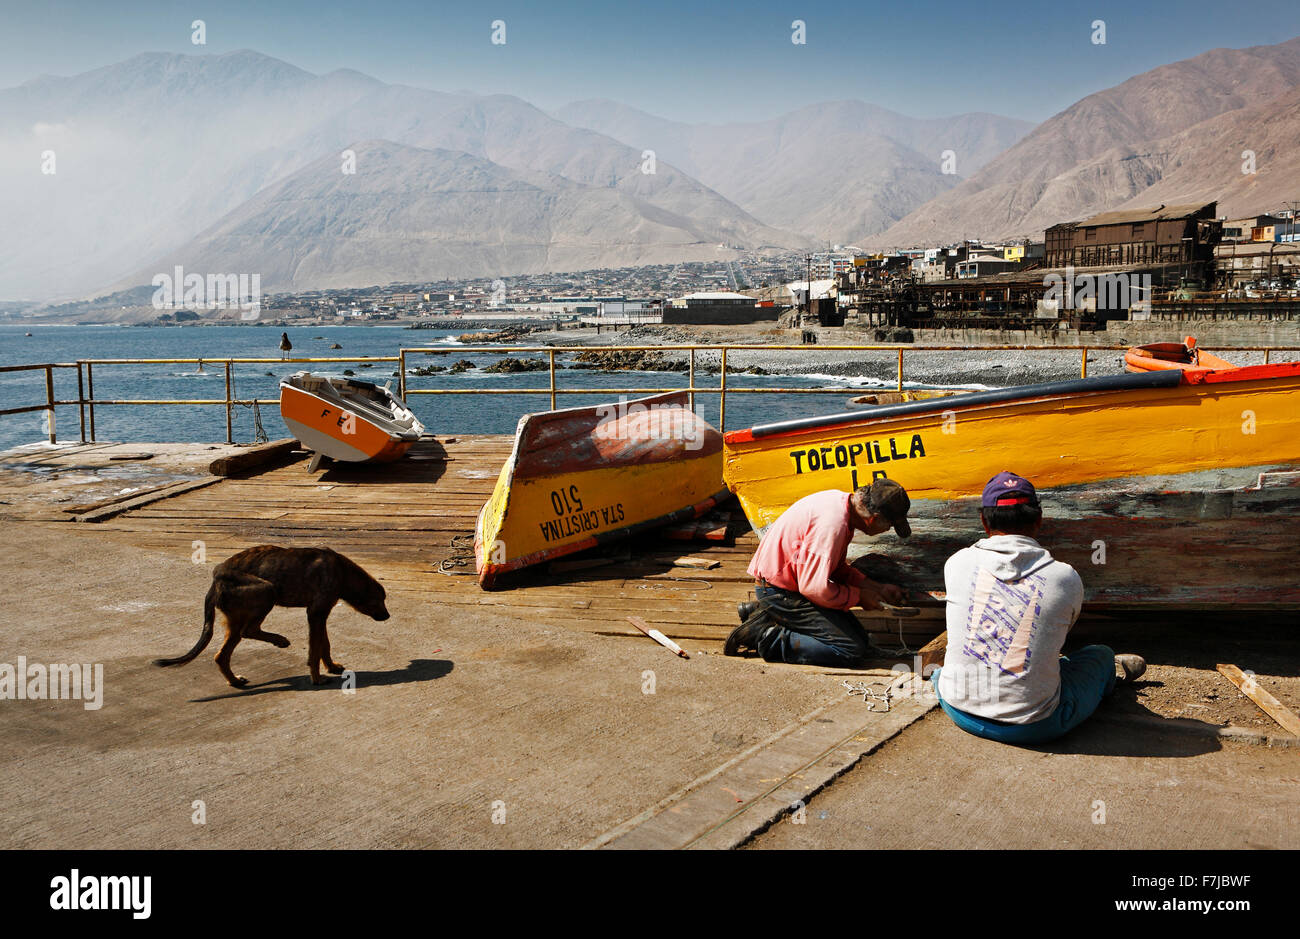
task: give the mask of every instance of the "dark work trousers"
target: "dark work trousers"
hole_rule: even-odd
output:
[[[765,661],[828,666],[856,666],[869,655],[871,648],[866,631],[851,612],[818,606],[797,592],[760,584],[754,590],[760,607],[753,616],[766,616],[775,625],[758,639],[758,651]]]

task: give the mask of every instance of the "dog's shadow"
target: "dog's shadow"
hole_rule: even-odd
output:
[[[444,659],[414,659],[406,668],[387,671],[353,671],[354,683],[351,687],[358,690],[371,687],[434,680],[445,676],[453,670],[454,662]],[[270,693],[292,691],[330,691],[337,693],[343,689],[343,676],[329,676],[330,680],[324,684],[313,685],[309,675],[300,674],[290,677],[280,678],[217,695],[193,699],[190,703],[201,703]]]

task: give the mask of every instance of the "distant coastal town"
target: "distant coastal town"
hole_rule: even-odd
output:
[[[654,323],[683,326],[734,326],[767,322],[787,328],[853,326],[891,329],[1104,330],[1109,322],[1197,318],[1266,320],[1300,324],[1300,228],[1294,203],[1274,213],[1236,219],[1217,217],[1215,201],[1111,212],[1048,227],[1042,239],[999,243],[970,240],[944,245],[870,252],[846,245],[808,254],[745,252],[738,259],[525,275],[277,293],[261,298],[255,315],[205,302],[157,304],[154,287],[141,287],[102,298],[7,313],[12,321],[162,325],[246,322],[260,325],[400,323],[445,328],[449,321],[550,320],[559,325],[619,328]]]

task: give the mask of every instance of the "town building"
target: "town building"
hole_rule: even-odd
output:
[[[1223,224],[1222,240],[1226,242],[1276,241],[1275,232],[1282,220],[1274,215],[1257,215],[1242,218],[1225,220]]]
[[[815,280],[833,280],[840,274],[854,267],[855,255],[846,253],[822,252],[812,254],[808,262],[811,270],[811,277]]]
[[[1156,207],[1103,213],[1078,222],[1061,223],[1050,228],[1045,232],[1047,266],[1052,268],[1116,266],[1183,265],[1212,260],[1213,245],[1219,242],[1223,225],[1215,216],[1217,201],[1203,204],[1161,205]]]
[[[1020,258],[1008,259],[1003,256],[986,253],[970,254],[970,256],[956,264],[956,276],[960,279],[972,278],[1003,273],[1017,269],[1020,265]]]

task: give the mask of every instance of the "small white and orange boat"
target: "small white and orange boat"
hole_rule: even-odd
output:
[[[481,587],[489,590],[500,575],[644,531],[701,517],[729,495],[722,478],[722,439],[717,430],[691,410],[687,392],[673,392],[631,401],[529,414],[520,419],[512,452],[502,469],[493,493],[478,515],[475,533],[476,570]]]
[[[426,430],[403,400],[384,388],[369,382],[314,375],[308,372],[300,372],[280,382],[280,410],[286,426],[313,455],[308,471],[314,471],[323,457],[344,462],[391,462],[401,458]]]

